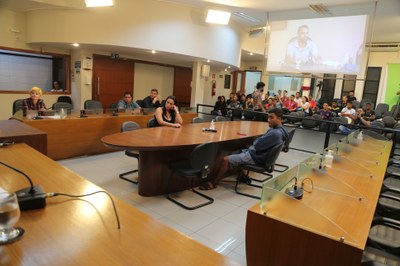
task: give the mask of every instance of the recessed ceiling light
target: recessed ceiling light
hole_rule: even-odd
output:
[[[251,52],[248,54],[251,56],[254,54]]]
[[[73,43],[72,46],[77,47],[81,46],[78,44],[80,43]]]
[[[214,10],[209,9],[211,10],[208,10],[206,21],[207,23],[211,23],[227,25],[229,22],[229,21],[231,14],[230,12]]]
[[[154,50],[152,50],[151,53],[154,54],[157,52]]]
[[[210,59],[207,59],[207,63],[210,63]]]
[[[230,67],[232,66],[228,66],[228,69],[232,68]]]
[[[85,0],[86,6],[87,7],[96,7],[109,6],[113,6],[113,0]]]

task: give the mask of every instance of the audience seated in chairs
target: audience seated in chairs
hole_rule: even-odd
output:
[[[217,176],[214,180],[211,180],[202,184],[201,189],[206,190],[215,188],[219,182],[225,175],[229,167],[230,168],[235,168],[243,164],[258,164],[262,165],[266,163],[265,160],[265,153],[267,153],[269,149],[283,143],[287,139],[289,134],[286,129],[282,126],[281,119],[283,114],[282,109],[277,109],[270,110],[268,114],[268,120],[269,128],[267,132],[262,136],[256,139],[250,147],[237,154],[232,154],[224,157]]]
[[[334,102],[333,100],[330,108],[332,112],[333,112],[335,117],[339,116],[339,114],[341,111],[340,107],[338,106],[338,102],[334,100]]]

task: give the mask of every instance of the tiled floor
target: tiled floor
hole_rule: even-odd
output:
[[[142,197],[138,195],[136,185],[118,178],[118,174],[132,169],[137,166],[137,160],[126,156],[122,151],[94,156],[84,157],[58,161],[59,163],[70,169],[146,213],[157,219],[161,222],[187,235],[222,254],[228,256],[242,265],[246,265],[245,250],[245,233],[246,213],[248,208],[258,203],[258,200],[235,194],[233,188],[235,184],[227,182],[222,183],[214,190],[206,191],[207,194],[214,198],[214,203],[196,210],[190,211],[184,209],[167,200],[164,196],[150,197]],[[308,153],[304,153],[291,149],[288,153],[281,153],[277,163],[284,163],[292,166],[311,155]]]

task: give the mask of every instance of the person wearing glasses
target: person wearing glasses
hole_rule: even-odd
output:
[[[127,109],[135,109],[139,108],[140,110],[140,106],[134,101],[133,100],[132,93],[128,91],[124,93],[124,98],[122,99],[117,103],[118,109],[126,110]]]
[[[30,91],[30,97],[23,100],[23,112],[25,117],[28,110],[32,110],[45,111],[46,109],[46,107],[43,99],[41,99],[42,91],[42,89],[38,87],[32,87]]]

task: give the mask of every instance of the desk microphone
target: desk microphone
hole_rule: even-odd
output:
[[[20,170],[17,169],[5,163],[1,162],[0,163],[0,164],[5,166],[21,174],[27,178],[31,186],[17,191],[15,192],[17,196],[19,207],[21,211],[26,210],[28,210],[44,208],[46,204],[46,195],[43,190],[40,186],[34,186],[32,181],[30,177]]]
[[[217,130],[216,129],[204,128],[203,127],[202,131],[211,132],[217,132]]]
[[[289,182],[294,179],[295,181],[293,187],[294,188],[287,188],[285,192],[285,193],[294,198],[299,200],[302,199],[303,195],[303,189],[297,187],[297,177],[293,177]]]

